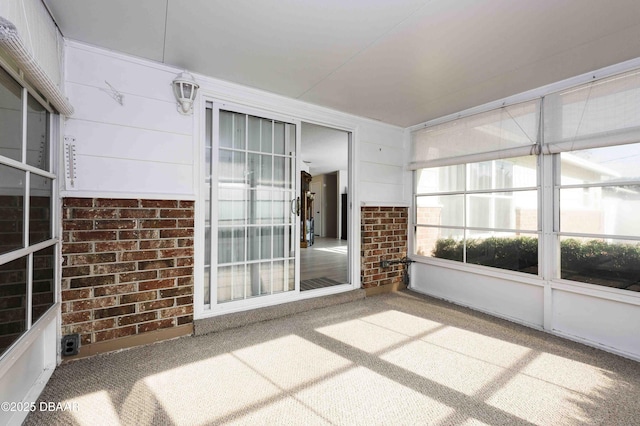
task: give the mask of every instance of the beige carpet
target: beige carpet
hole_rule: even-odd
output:
[[[378,296],[213,334],[184,338],[60,365],[39,400],[70,403],[74,411],[52,413],[34,412],[27,418],[26,425],[203,425],[207,424],[290,425],[334,424],[339,425],[507,425],[518,424],[559,425],[640,425],[640,364],[591,348],[409,292]]]

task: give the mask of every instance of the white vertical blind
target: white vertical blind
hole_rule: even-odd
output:
[[[636,70],[596,81],[567,90],[547,95],[544,101],[544,140],[543,153],[554,153],[640,142],[640,71]]]
[[[534,100],[497,109],[414,131],[411,136],[412,146],[412,161],[408,167],[413,170],[428,167],[435,167],[503,158],[536,154],[540,111],[540,100]]]

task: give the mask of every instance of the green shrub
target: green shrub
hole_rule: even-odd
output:
[[[623,288],[640,282],[640,244],[614,244],[599,240],[582,241],[570,238],[561,241],[560,249],[562,277],[585,282],[616,281],[612,286]],[[538,263],[538,239],[534,237],[519,236],[515,237],[492,237],[484,239],[466,239],[466,263],[476,264],[511,270],[527,272],[536,274]],[[462,261],[465,248],[465,241],[447,238],[438,240],[432,253],[433,257]]]

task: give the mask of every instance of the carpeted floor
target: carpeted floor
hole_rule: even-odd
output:
[[[67,363],[57,368],[39,401],[71,403],[72,412],[34,412],[27,418],[26,425],[203,425],[207,424],[290,425],[334,424],[339,425],[411,424],[430,425],[585,425],[640,425],[640,363],[623,358],[498,319],[409,292],[382,295],[213,334],[185,338]]]

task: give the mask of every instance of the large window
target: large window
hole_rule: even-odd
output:
[[[0,357],[55,304],[55,275],[56,255],[52,216],[54,199],[53,192],[55,177],[50,168],[50,112],[4,70],[0,69],[0,160]]]
[[[415,254],[536,274],[538,265],[538,193],[536,156],[528,156],[449,166],[421,169],[416,172],[416,204]]]
[[[640,206],[640,71],[632,71],[547,95],[537,102],[508,107],[414,131],[412,138],[414,160],[411,166],[415,171],[414,254],[535,274],[547,279],[561,279],[630,291],[640,291],[640,222],[637,217]],[[543,267],[538,268],[539,246],[548,249],[539,257]],[[529,147],[530,155],[514,156]],[[540,123],[542,132],[533,131]]]

